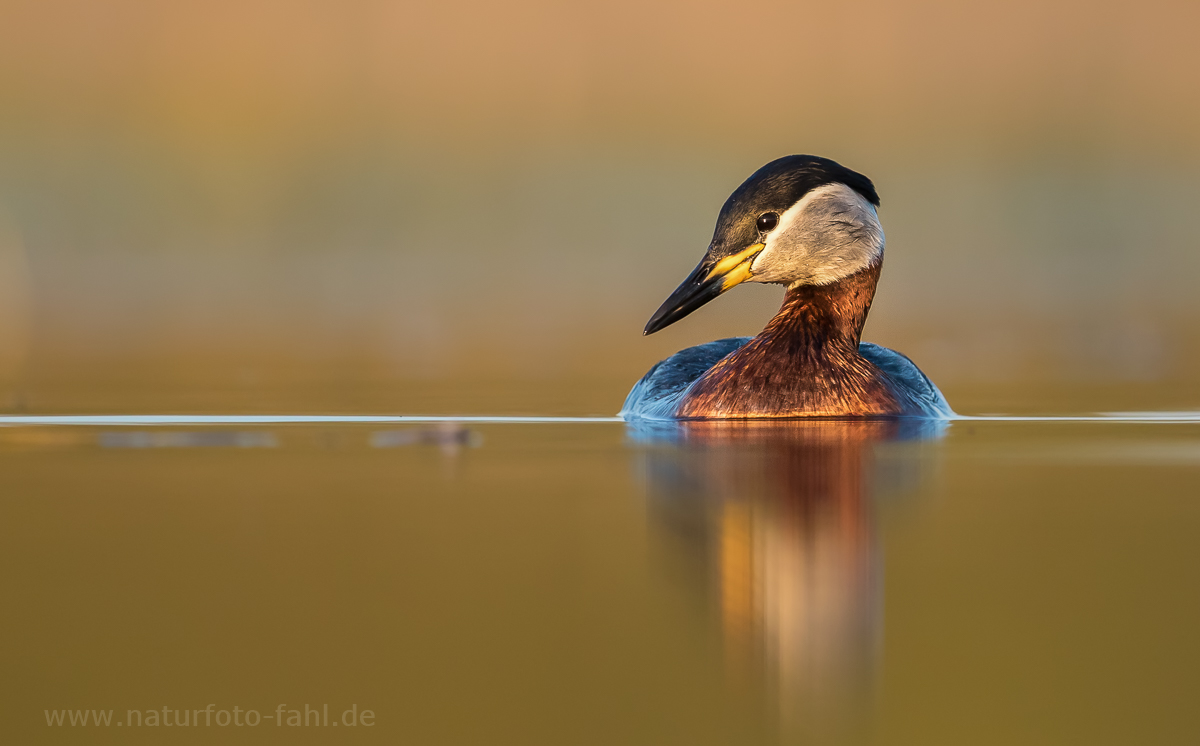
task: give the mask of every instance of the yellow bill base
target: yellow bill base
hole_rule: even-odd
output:
[[[750,266],[753,259],[765,246],[761,243],[756,243],[736,254],[724,258],[717,262],[706,278],[707,281],[717,277],[722,277],[722,292],[742,282],[751,276]]]

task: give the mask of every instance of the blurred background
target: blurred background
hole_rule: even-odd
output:
[[[728,192],[765,162],[788,153],[824,154],[873,177],[880,191],[889,254],[866,338],[907,352],[940,384],[959,412],[1051,412],[1200,406],[1200,223],[1200,51],[1194,2],[1022,1],[987,7],[940,0],[712,3],[524,0],[450,3],[207,0],[200,2],[6,0],[0,20],[0,409],[11,412],[321,412],[611,414],[648,365],[686,345],[759,330],[780,302],[779,288],[744,287],[652,338],[640,336],[645,320],[699,259]]]

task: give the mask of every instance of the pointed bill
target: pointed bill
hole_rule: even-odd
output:
[[[751,276],[751,263],[765,245],[757,242],[738,253],[713,261],[708,256],[698,265],[652,316],[644,330],[645,335],[652,334],[679,320]]]

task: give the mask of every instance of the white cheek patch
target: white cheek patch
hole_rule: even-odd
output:
[[[792,286],[808,284],[821,285],[830,283],[866,268],[881,256],[884,248],[884,234],[873,205],[852,189],[842,184],[828,184],[813,190],[781,215],[778,226],[766,236],[765,247],[752,262],[750,282],[780,283]]]

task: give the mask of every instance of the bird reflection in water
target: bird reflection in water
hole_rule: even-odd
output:
[[[920,484],[926,463],[919,443],[939,437],[946,423],[926,420],[865,420],[693,421],[631,425],[630,437],[642,447],[642,477],[646,486],[651,520],[666,545],[680,546],[691,575],[718,613],[732,681],[762,677],[787,729],[814,733],[844,727],[869,692],[882,634],[880,551],[874,530],[874,503],[880,495],[909,491]]]

